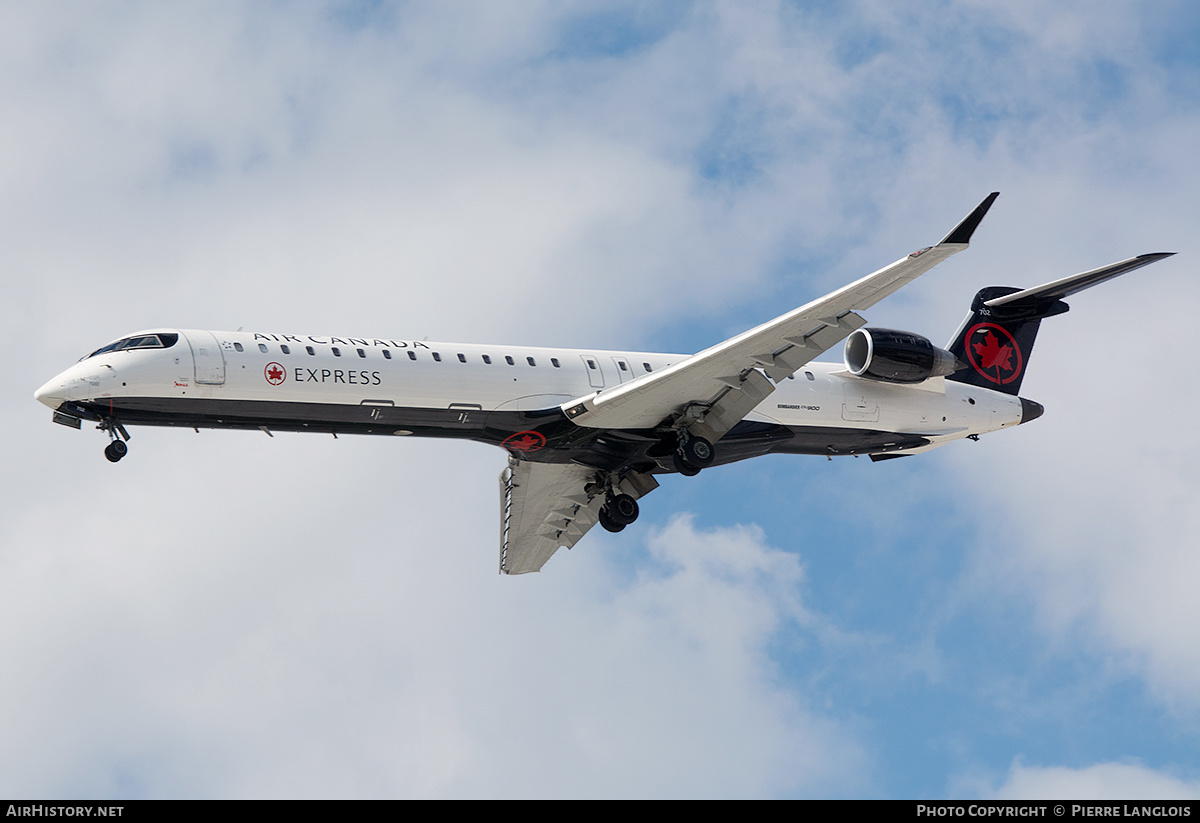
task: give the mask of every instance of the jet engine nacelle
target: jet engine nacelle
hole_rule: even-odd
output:
[[[909,332],[877,328],[860,328],[852,333],[845,343],[844,360],[849,371],[856,376],[888,382],[907,384],[918,383],[931,377],[949,375],[964,366],[952,353],[935,346],[926,338]]]

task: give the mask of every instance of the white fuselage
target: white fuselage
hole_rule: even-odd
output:
[[[453,429],[482,413],[547,411],[686,359],[687,355],[443,343],[393,339],[171,330],[179,339],[170,347],[108,351],[86,358],[45,384],[36,397],[56,410],[66,402],[103,415],[105,407],[128,422],[185,425],[226,425],[233,419],[262,428],[278,427],[281,418],[291,421],[285,429],[455,436]],[[893,384],[851,376],[842,364],[813,362],[780,384],[745,420],[781,425],[796,430],[864,430],[920,435],[931,442],[921,449],[1019,424],[1022,413],[1019,398],[935,377],[915,385]],[[453,424],[447,432],[406,425],[407,415],[438,412]],[[373,427],[345,428],[331,423],[330,410]],[[324,410],[305,421],[305,408]]]

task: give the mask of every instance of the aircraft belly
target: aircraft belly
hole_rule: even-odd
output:
[[[63,404],[61,411],[78,418],[97,420],[112,416],[127,425],[147,425],[190,428],[265,430],[272,432],[298,432],[463,438],[505,447],[511,453],[535,462],[569,462],[589,450],[578,429],[556,409],[537,411],[486,411],[474,404],[449,408],[426,408],[394,405],[389,401],[369,401],[357,404],[240,400],[190,396],[186,397],[124,397]],[[596,439],[594,431],[587,440]]]
[[[846,427],[797,427],[792,429],[792,437],[771,449],[772,453],[819,455],[852,455],[885,452],[928,445],[931,441],[921,434]]]

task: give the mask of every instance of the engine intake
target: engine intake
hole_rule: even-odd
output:
[[[845,343],[844,360],[849,371],[856,376],[882,381],[906,384],[919,383],[931,377],[951,374],[964,366],[952,353],[934,346],[927,338],[909,332],[877,328],[861,328],[852,333]]]

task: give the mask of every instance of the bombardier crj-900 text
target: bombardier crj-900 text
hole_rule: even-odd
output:
[[[104,454],[115,463],[127,453],[128,425],[147,425],[465,438],[501,446],[510,454],[500,478],[501,508],[500,570],[508,574],[538,571],[560,546],[572,547],[596,522],[615,533],[636,520],[639,499],[658,486],[655,474],[694,474],[706,467],[768,454],[868,455],[875,460],[910,455],[1026,422],[1042,415],[1043,407],[1018,395],[1040,321],[1069,310],[1062,298],[1170,255],[1147,254],[1034,288],[989,287],[977,292],[966,320],[944,351],[910,332],[869,328],[859,314],[966,246],[997,194],[993,192],[942,240],[811,303],[691,356],[613,351],[552,349],[436,343],[412,340],[156,329],[129,335],[99,349],[39,388],[36,398],[53,409],[55,422],[79,428],[82,420],[95,421],[111,438]],[[844,365],[811,361],[845,339]]]

